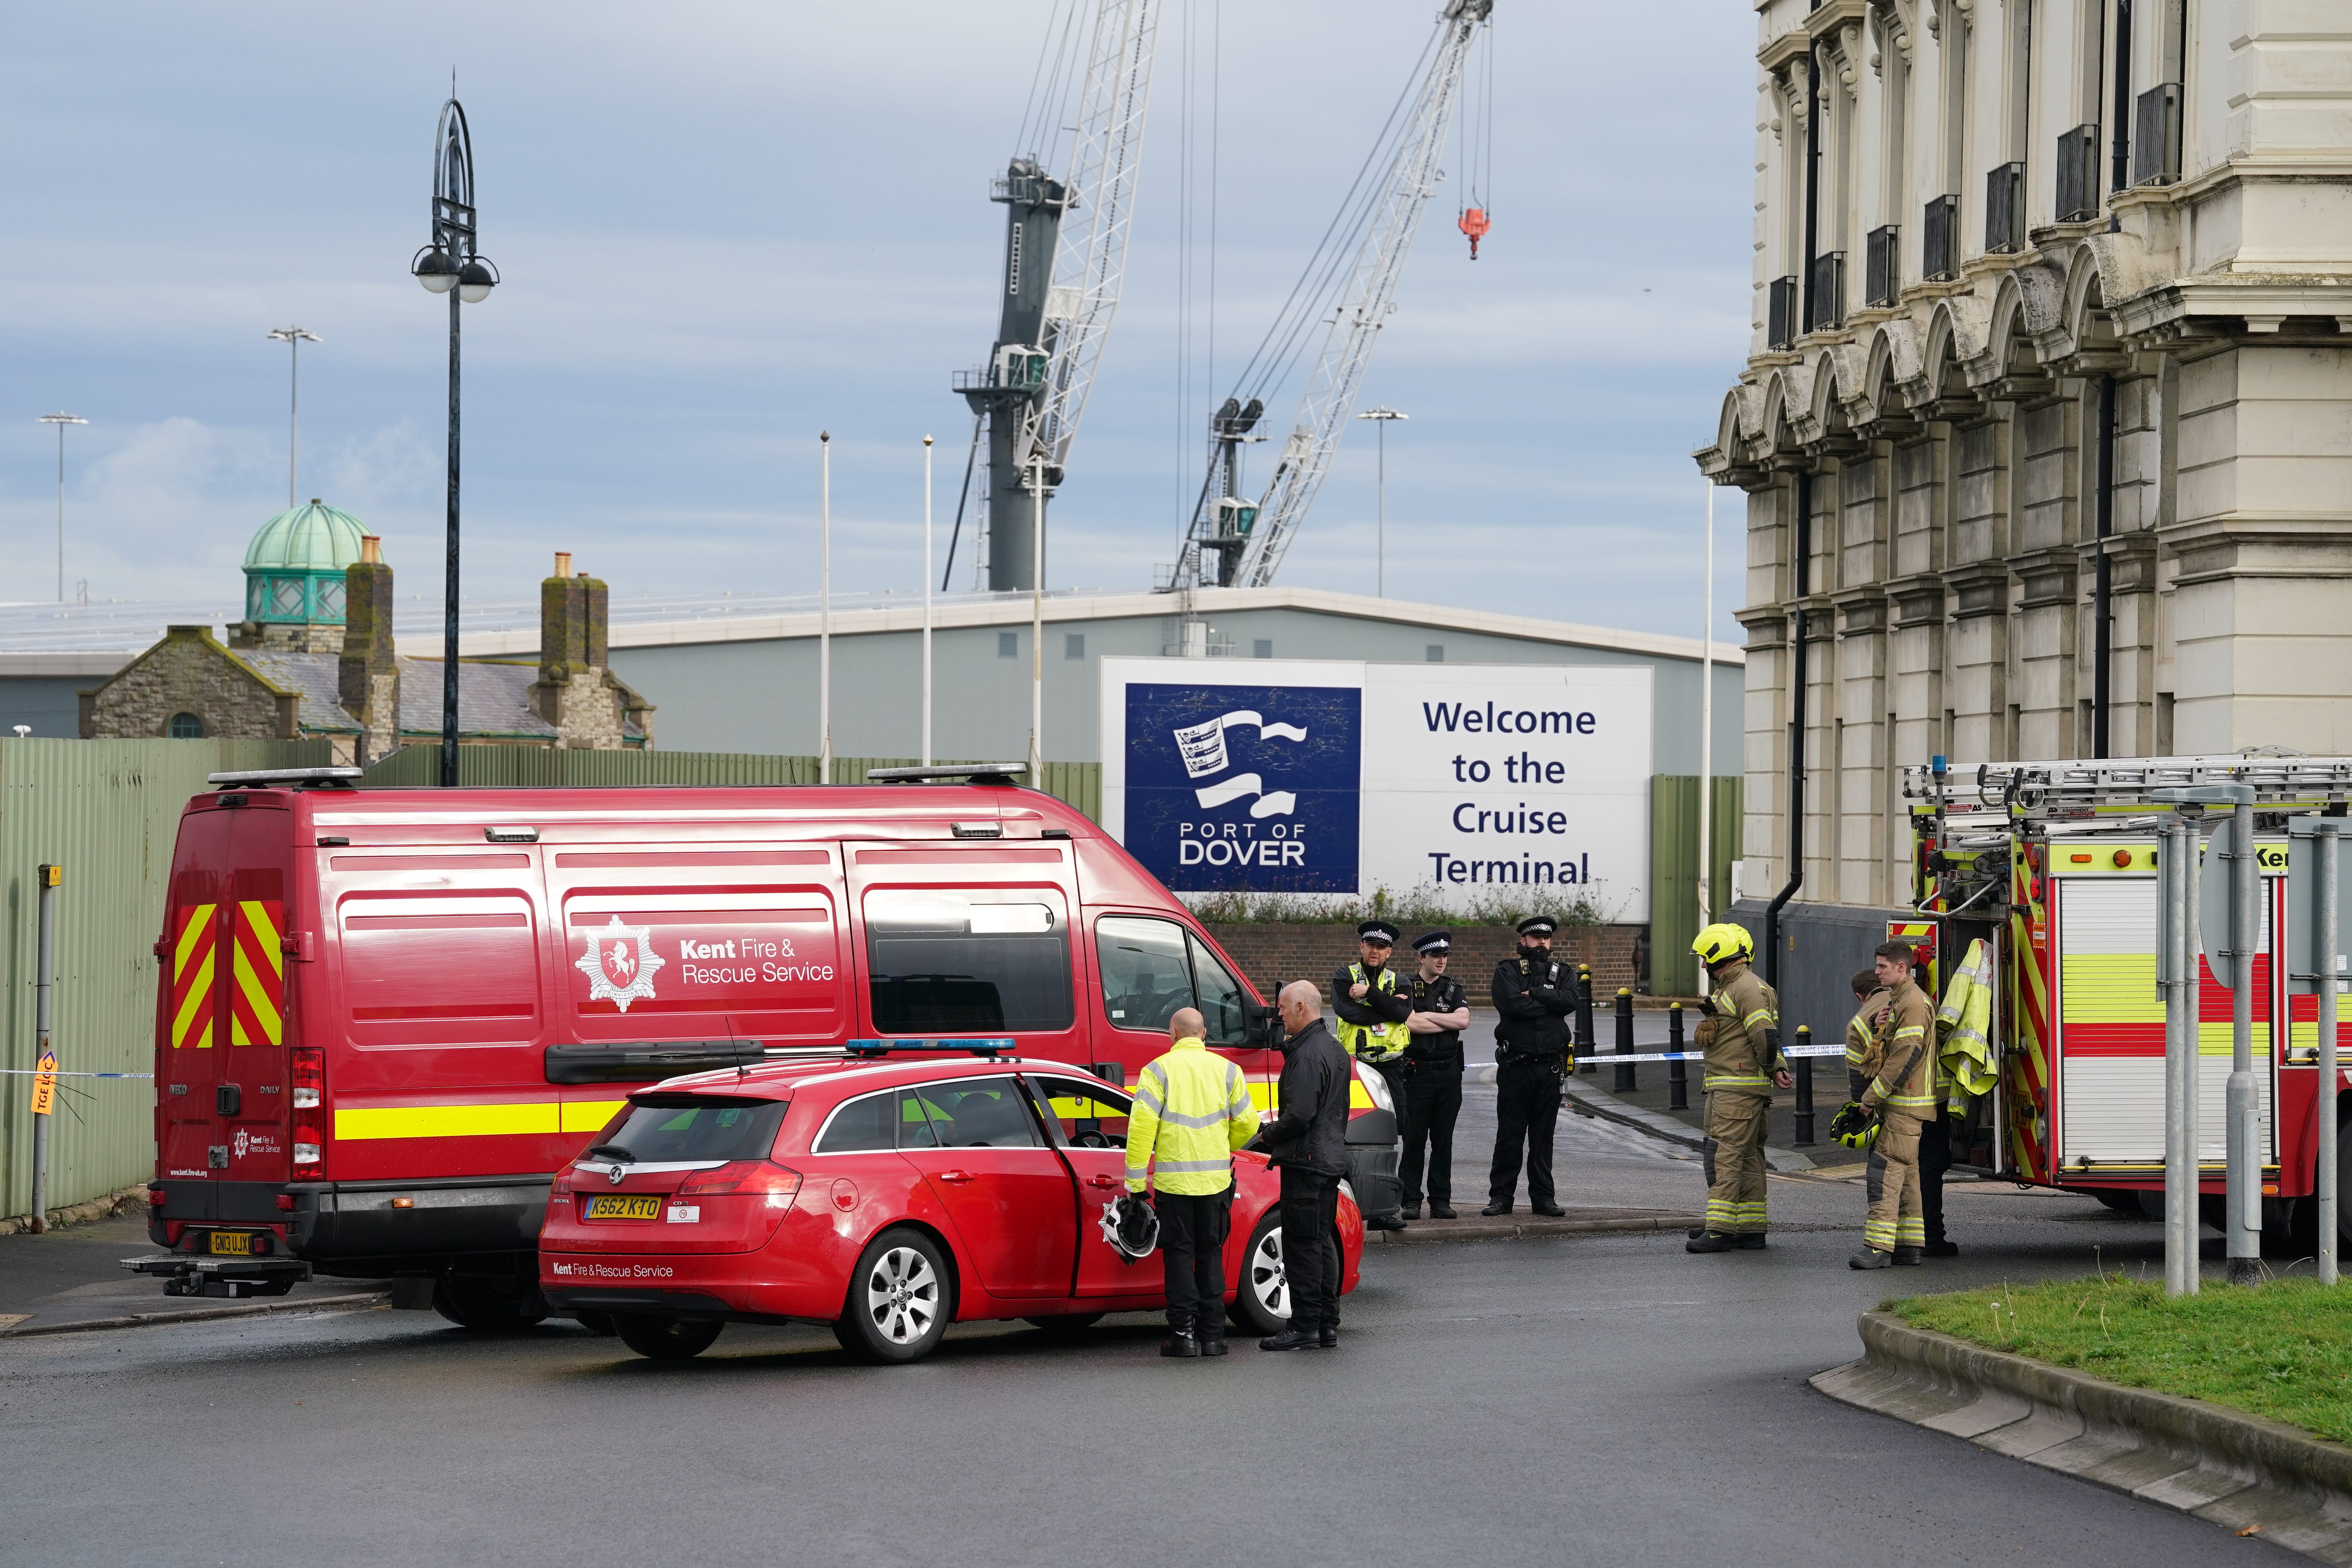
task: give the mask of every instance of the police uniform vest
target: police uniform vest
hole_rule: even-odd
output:
[[[1375,1025],[1351,1023],[1342,1017],[1338,1024],[1338,1036],[1342,1047],[1353,1058],[1374,1064],[1394,1060],[1403,1054],[1412,1037],[1402,1020]],[[1385,966],[1370,983],[1372,991],[1392,997],[1396,991],[1395,971]],[[1350,963],[1347,972],[1350,984],[1367,983],[1368,976],[1361,963]]]
[[[1712,1026],[1705,1049],[1705,1090],[1769,1094],[1774,1063],[1768,1059],[1766,1031],[1779,1027],[1776,993],[1742,963],[1718,976],[1705,1005]]]
[[[1497,968],[1494,988],[1497,1009],[1503,1013],[1496,1026],[1497,1059],[1567,1060],[1571,1049],[1570,1029],[1566,1016],[1545,1010],[1542,1016],[1524,1018],[1512,1016],[1505,1001],[1506,992],[1515,998],[1529,989],[1542,988],[1558,992],[1564,985],[1574,984],[1564,964],[1558,960],[1504,959]]]
[[[1465,989],[1450,975],[1441,975],[1432,982],[1415,975],[1409,984],[1414,1011],[1433,1014],[1448,1014],[1468,1006]],[[1462,1068],[1464,1062],[1460,1031],[1447,1030],[1412,1037],[1405,1055],[1424,1066]]]

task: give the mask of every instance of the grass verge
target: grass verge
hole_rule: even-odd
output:
[[[2340,1441],[2352,1442],[2352,1284],[2327,1290],[2309,1279],[2275,1281],[2252,1289],[2207,1286],[2196,1296],[2170,1300],[2158,1285],[2114,1274],[2016,1288],[1994,1288],[1895,1300],[1889,1307],[1911,1324],[2126,1384],[2234,1406]]]

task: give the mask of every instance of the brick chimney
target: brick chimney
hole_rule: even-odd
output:
[[[557,552],[554,573],[541,583],[541,674],[530,691],[532,709],[558,730],[556,746],[572,749],[617,749],[624,744],[623,725],[631,707],[626,688],[608,674],[608,589],[604,583],[583,573],[572,574],[571,552]]]
[[[362,766],[388,754],[399,745],[399,672],[393,636],[394,584],[392,569],[383,560],[378,536],[362,535],[360,559],[345,569],[345,630],[339,664],[339,695],[341,706],[358,720],[362,730],[354,761]]]

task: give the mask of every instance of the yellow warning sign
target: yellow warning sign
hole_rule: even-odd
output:
[[[38,1058],[31,1098],[31,1112],[36,1115],[47,1115],[52,1113],[58,1068],[57,1059],[54,1050],[47,1050]]]

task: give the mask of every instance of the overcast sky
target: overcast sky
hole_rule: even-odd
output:
[[[835,433],[835,585],[848,591],[919,588],[919,437],[939,436],[942,540],[971,424],[948,376],[983,359],[993,331],[1004,210],[985,199],[1013,145],[1054,0],[436,5],[12,5],[0,19],[0,109],[9,185],[0,307],[12,400],[0,423],[0,600],[53,593],[56,438],[34,416],[61,407],[91,420],[67,437],[68,576],[98,599],[234,595],[244,542],[286,499],[287,350],[262,333],[291,321],[325,339],[303,349],[301,486],[382,532],[406,594],[438,592],[446,312],[404,270],[425,233],[432,129],[454,65],[474,133],[484,246],[507,281],[466,317],[466,518],[469,597],[520,598],[563,547],[616,591],[793,593],[814,587],[817,430]],[[1458,180],[1432,202],[1360,405],[1390,406],[1388,588],[1393,596],[1696,636],[1702,487],[1691,462],[1744,352],[1749,276],[1753,18],[1723,0],[1497,0],[1491,236],[1475,265],[1454,226]],[[1137,589],[1169,558],[1201,473],[1204,422],[1296,277],[1431,33],[1433,0],[1160,0],[1165,19],[1126,296],[1053,518],[1052,585]],[[1367,594],[1374,587],[1372,429],[1356,424],[1282,571],[1284,582]],[[1179,397],[1180,147],[1196,149],[1192,398]],[[1720,506],[1718,628],[1737,636],[1738,509]],[[1216,87],[1215,371],[1208,358],[1210,88]],[[1196,110],[1183,101],[1188,18]]]

